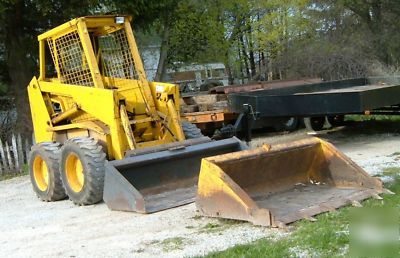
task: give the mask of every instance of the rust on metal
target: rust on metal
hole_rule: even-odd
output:
[[[218,86],[210,89],[209,93],[216,94],[221,94],[219,93],[226,94],[233,93],[246,92],[258,90],[269,89],[281,88],[299,86],[308,84],[319,83],[323,80],[319,78],[311,78],[313,79],[290,80],[285,80],[271,81],[251,83],[243,85]]]
[[[132,211],[143,213],[151,213],[194,202],[196,194],[197,184],[201,161],[204,157],[243,150],[247,147],[242,144],[240,140],[236,138],[232,138],[219,141],[211,141],[208,137],[193,139],[180,143],[173,143],[145,149],[140,149],[128,151],[124,159],[107,162],[106,167],[105,181],[103,199],[107,205],[111,210]]]
[[[309,138],[286,144],[268,145],[257,149],[216,156],[203,159],[200,172],[196,202],[197,207],[203,215],[208,216],[249,221],[257,225],[280,227],[300,219],[310,219],[317,214],[331,211],[346,205],[358,203],[363,200],[384,192],[381,181],[370,176],[360,167],[329,143],[317,138]]]
[[[226,112],[223,110],[218,110],[214,111],[197,112],[189,113],[185,113],[181,114],[181,118],[185,121],[196,124],[199,123],[221,122],[234,119],[237,116],[237,114]]]

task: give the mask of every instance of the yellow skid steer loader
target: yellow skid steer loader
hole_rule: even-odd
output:
[[[215,141],[203,136],[195,126],[181,121],[179,111],[179,89],[175,84],[148,82],[131,28],[129,16],[96,16],[77,18],[39,35],[40,65],[40,76],[33,78],[28,87],[28,92],[36,142],[31,151],[29,162],[31,182],[38,197],[45,201],[55,201],[69,197],[76,205],[89,205],[104,200],[110,209],[146,213],[154,212],[194,202],[198,183],[197,205],[204,215],[246,220],[262,225],[276,225],[289,222],[337,207],[351,200],[356,201],[382,192],[382,186],[378,180],[371,178],[364,172],[330,145],[317,140],[249,151],[237,138]]]
[[[176,85],[156,82],[148,82],[130,24],[131,18],[127,16],[98,16],[77,18],[38,36],[40,55],[40,78],[33,78],[28,87],[29,97],[35,136],[37,144],[32,147],[29,164],[32,184],[35,192],[43,201],[53,201],[63,199],[67,196],[77,205],[87,205],[96,203],[104,199],[109,208],[115,210],[134,211],[146,213],[153,212],[189,203],[194,201],[201,159],[205,157],[239,150],[246,148],[238,139],[234,138],[216,142],[202,136],[200,130],[192,124],[180,122],[179,105],[179,90]]]

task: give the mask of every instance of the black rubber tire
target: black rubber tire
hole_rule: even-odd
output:
[[[200,138],[204,136],[199,128],[194,124],[187,122],[182,122],[182,128],[186,139],[191,139]]]
[[[59,169],[59,165],[60,153],[61,144],[56,142],[44,142],[46,143],[35,144],[31,149],[29,156],[29,162],[28,160],[30,178],[34,191],[40,200],[49,202],[61,200],[66,198],[66,194],[63,186]],[[34,176],[34,161],[38,156],[44,161],[48,169],[48,182],[46,190],[40,190]]]
[[[327,116],[327,119],[330,125],[333,127],[343,126],[345,122],[344,119],[345,121],[345,116],[343,115],[334,115],[332,116]]]
[[[64,143],[64,145],[61,149],[60,171],[63,184],[67,194],[72,201],[77,205],[91,205],[102,201],[103,197],[106,155],[104,152],[102,147],[95,138],[83,137],[79,137],[70,139]],[[79,159],[83,168],[84,181],[82,189],[78,192],[73,190],[68,181],[66,171],[66,163],[67,157],[71,154],[75,154]]]
[[[311,117],[307,118],[304,118],[304,122],[306,129],[308,129],[310,131],[321,131],[323,128],[325,124],[325,117]]]
[[[298,129],[299,125],[299,119],[295,117],[290,117],[284,122],[282,122],[278,124],[274,125],[274,129],[279,132],[281,131],[285,131],[292,132]]]

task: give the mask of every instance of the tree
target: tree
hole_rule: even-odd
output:
[[[95,1],[86,1],[70,0],[66,1],[44,0],[33,1],[25,0],[4,0],[0,2],[0,32],[2,44],[4,51],[3,61],[7,64],[6,71],[6,77],[9,77],[12,91],[15,97],[18,116],[18,124],[20,131],[29,134],[31,127],[29,107],[26,88],[33,75],[37,73],[38,55],[38,46],[36,36],[45,31],[68,20],[72,17],[77,16],[81,16],[89,14],[98,3]]]
[[[134,18],[134,23],[136,27],[140,27],[143,29],[148,29],[151,27],[156,28],[156,30],[161,36],[160,58],[155,78],[156,81],[161,81],[165,75],[167,66],[169,47],[170,30],[173,22],[177,14],[176,12],[178,4],[185,0],[166,0],[162,1],[156,0],[146,0],[148,1],[140,0],[129,1],[119,0],[110,0],[105,3],[113,12],[120,12],[132,14]]]
[[[366,25],[369,31],[366,32],[368,39],[372,39],[373,46],[376,56],[383,62],[389,65],[397,65],[400,57],[400,47],[397,43],[400,38],[398,31],[400,23],[399,19],[400,13],[400,1],[380,0],[371,0],[367,1],[359,0],[354,1],[346,0],[342,0],[337,2],[346,8],[356,14],[361,22]]]
[[[199,63],[218,62],[224,59],[224,51],[226,48],[226,44],[224,35],[225,31],[224,26],[218,20],[219,18],[217,13],[210,11],[210,7],[196,1],[187,1],[180,3],[176,12],[177,14],[172,23],[169,41],[170,48],[168,61],[172,66],[176,63]]]

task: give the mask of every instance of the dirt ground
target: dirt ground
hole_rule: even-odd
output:
[[[28,176],[26,176],[0,182],[0,243],[1,257],[52,257],[56,256],[69,257],[152,257],[156,256],[171,257],[183,257],[201,255],[218,250],[222,250],[238,244],[250,242],[263,237],[274,237],[279,238],[290,233],[280,230],[253,226],[248,223],[199,217],[194,204],[189,205],[149,215],[143,215],[132,213],[110,211],[104,203],[92,206],[82,207],[76,207],[68,200],[52,203],[41,202],[35,196],[31,188]],[[366,123],[359,123],[352,126],[332,131],[324,131],[319,136],[330,141],[365,169],[368,173],[376,174],[386,167],[400,166],[399,156],[393,154],[400,151],[400,135],[397,129],[398,125],[377,125]],[[289,135],[258,135],[251,145],[258,146],[264,143],[274,143],[308,136],[303,130]]]

